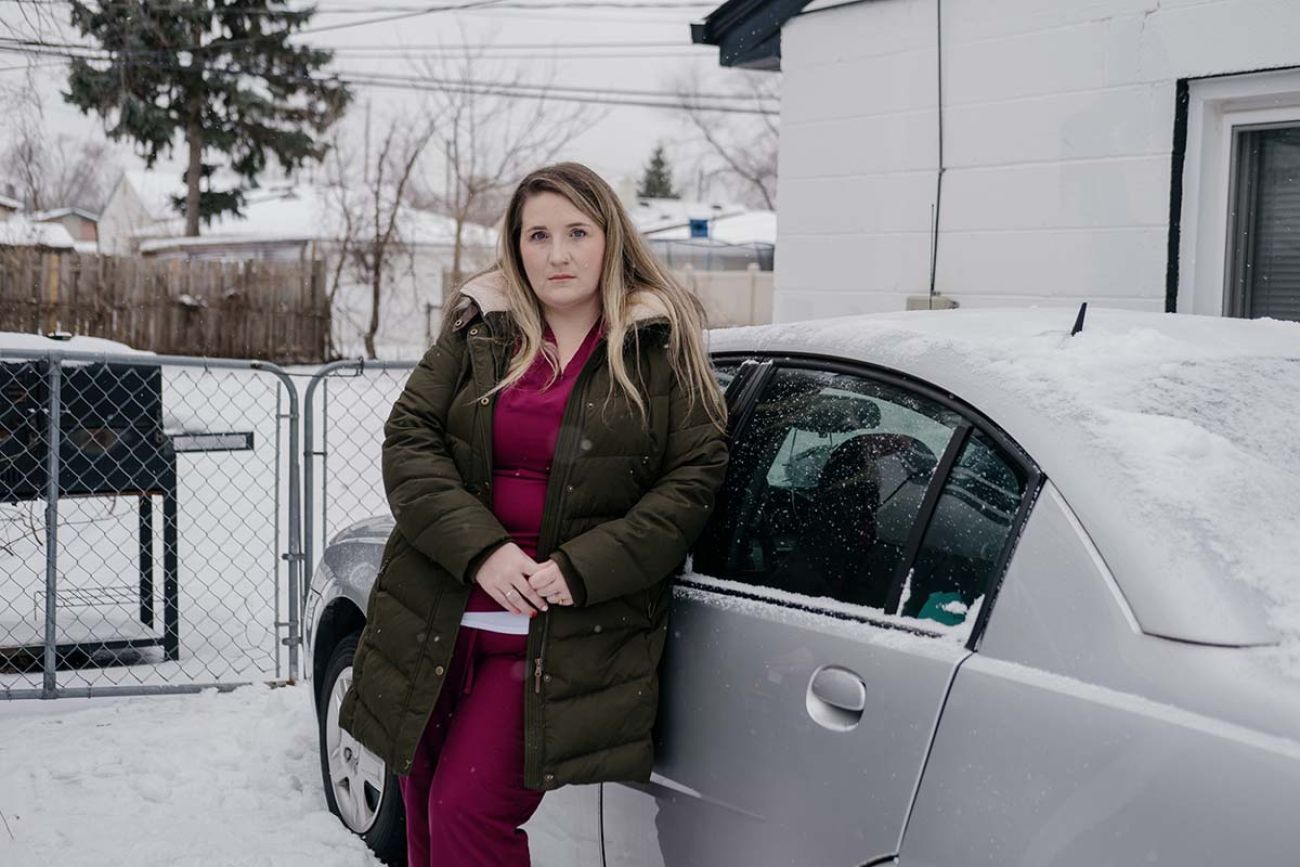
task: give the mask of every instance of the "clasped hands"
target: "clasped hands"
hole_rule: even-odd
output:
[[[513,613],[532,617],[539,611],[546,611],[549,604],[572,605],[573,599],[559,566],[552,559],[538,564],[515,543],[508,542],[495,550],[483,561],[474,575],[474,581],[502,606]]]

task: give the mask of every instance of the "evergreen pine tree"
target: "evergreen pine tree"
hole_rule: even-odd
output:
[[[310,21],[314,9],[292,10],[284,0],[171,0],[165,3],[139,3],[134,0],[102,0],[96,4],[71,0],[71,23],[110,55],[106,59],[73,59],[65,99],[85,112],[101,115],[110,139],[134,141],[149,167],[175,147],[179,135],[188,148],[187,194],[173,203],[186,214],[186,235],[198,235],[200,217],[206,222],[225,212],[239,213],[246,190],[254,188],[271,155],[287,171],[322,157],[327,147],[319,135],[341,114],[351,95],[338,79],[313,76],[332,60],[332,53],[289,42],[289,36]],[[235,190],[201,190],[200,181],[221,166],[205,157],[225,155],[224,163],[243,181]]]
[[[661,198],[674,199],[679,198],[679,193],[673,189],[672,172],[664,153],[664,146],[660,143],[655,148],[645,169],[637,195],[646,198]]]

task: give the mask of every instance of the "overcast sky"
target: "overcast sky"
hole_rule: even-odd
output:
[[[694,79],[710,92],[736,92],[744,89],[739,73],[718,67],[717,48],[691,45],[689,23],[701,20],[717,4],[645,3],[616,0],[620,8],[574,6],[575,0],[505,0],[512,8],[437,13],[320,32],[304,38],[321,47],[343,47],[333,66],[341,72],[414,74],[416,59],[432,56],[429,46],[492,45],[498,58],[486,62],[484,78],[513,78],[516,71],[527,81],[565,86],[599,86],[646,91],[670,91],[679,79]],[[562,156],[587,162],[614,183],[638,177],[657,140],[668,145],[679,184],[689,194],[694,192],[699,151],[689,129],[675,114],[658,108],[607,106]],[[97,135],[101,123],[64,104],[58,95],[65,69],[55,65],[39,71],[47,126],[53,132],[82,136]],[[357,87],[355,103],[346,121],[348,135],[359,137],[368,100],[375,129],[391,113],[420,111],[421,94],[371,87]],[[425,8],[419,0],[319,0],[313,27],[355,23],[368,18]],[[20,55],[4,53],[0,67],[16,66],[24,60]],[[0,0],[0,11],[13,18],[13,0]],[[0,72],[6,85],[25,73]],[[524,2],[561,8],[516,8]],[[79,41],[66,27],[62,39]],[[549,48],[508,48],[517,45],[545,45]],[[628,43],[657,45],[629,47]]]

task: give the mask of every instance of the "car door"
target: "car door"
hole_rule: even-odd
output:
[[[534,863],[542,867],[603,867],[600,834],[600,787],[596,785],[567,786],[547,794],[536,813],[523,828],[529,835],[530,850]],[[741,372],[743,358],[715,362],[714,368],[719,384],[728,391]]]
[[[978,430],[943,396],[893,377],[817,362],[784,360],[748,383],[717,515],[695,551],[695,570],[678,582],[664,667],[655,774],[648,785],[605,785],[602,810],[607,865],[863,865],[895,854],[953,672],[968,652],[965,642],[1009,543],[1026,480],[1002,499],[1001,540],[952,538],[937,528],[923,549],[927,524],[940,528],[961,492],[952,483],[975,458]],[[926,563],[924,583],[908,580]]]

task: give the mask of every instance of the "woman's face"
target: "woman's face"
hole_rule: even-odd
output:
[[[561,195],[543,191],[528,198],[522,208],[522,228],[519,245],[526,276],[545,312],[560,312],[581,310],[591,305],[600,306],[599,293],[605,246],[605,234],[590,218]]]

